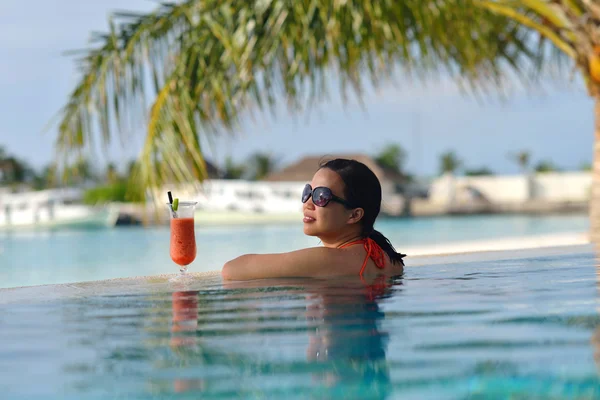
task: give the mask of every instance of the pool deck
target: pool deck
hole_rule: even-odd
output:
[[[401,251],[413,257],[429,256],[434,255],[444,255],[464,253],[517,250],[536,249],[541,249],[551,247],[575,246],[589,244],[590,241],[588,233],[574,232],[564,233],[550,234],[516,237],[472,241],[450,242],[438,245],[416,246],[410,247],[402,246]]]
[[[545,256],[555,256],[578,253],[594,253],[594,246],[590,244],[586,234],[580,233],[568,233],[498,240],[466,242],[409,248],[402,248],[402,251],[408,254],[406,269],[427,265],[454,264],[470,262],[526,258]],[[52,300],[107,295],[122,295],[149,294],[160,291],[184,290],[192,284],[197,287],[198,280],[215,284],[220,284],[220,271],[188,272],[189,279],[186,283],[170,281],[177,274],[167,274],[73,283],[21,287],[0,289],[0,305],[38,303]]]

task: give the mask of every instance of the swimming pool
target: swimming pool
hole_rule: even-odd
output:
[[[0,287],[9,287],[64,283],[171,273],[177,271],[177,266],[169,259],[169,227],[142,228],[134,227],[109,230],[0,233]],[[400,251],[415,245],[442,246],[448,243],[567,232],[585,232],[590,228],[588,215],[546,215],[542,216],[506,215],[396,219],[381,220],[376,225]],[[301,222],[290,225],[269,225],[199,228],[196,232],[198,257],[190,266],[190,271],[207,271],[220,269],[225,262],[244,253],[258,253],[281,252],[319,245],[318,239],[303,235]]]
[[[590,246],[554,251],[498,253],[485,257],[432,259],[427,265],[409,268],[389,286],[368,286],[355,279],[331,281],[300,280],[264,281],[223,285],[218,276],[199,279],[186,286],[159,279],[131,280],[68,285],[57,287],[0,290],[0,391],[10,399],[38,398],[63,399],[245,398],[256,399],[354,398],[365,399],[549,399],[587,399],[600,397],[600,318],[598,304],[597,259]]]

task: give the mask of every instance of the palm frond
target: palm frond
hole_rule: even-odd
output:
[[[92,36],[92,47],[78,59],[82,77],[61,112],[57,145],[59,157],[68,164],[72,155],[88,151],[98,139],[104,146],[116,137],[129,137],[142,122],[146,129],[146,140],[140,155],[138,174],[142,187],[158,187],[167,182],[202,180],[206,175],[200,139],[233,133],[240,128],[240,118],[255,111],[275,111],[283,99],[292,113],[319,105],[325,99],[331,85],[329,77],[335,75],[340,83],[340,94],[345,101],[351,92],[360,100],[367,82],[379,87],[399,69],[418,80],[442,74],[450,74],[467,90],[478,92],[503,86],[506,67],[520,72],[540,59],[540,51],[529,35],[529,28],[540,28],[538,22],[510,14],[510,6],[490,1],[480,8],[481,0],[385,0],[381,1],[267,0],[244,2],[229,0],[186,0],[178,3],[164,4],[149,14],[122,12],[114,14],[108,32]],[[548,32],[546,37],[569,50],[560,40]]]
[[[482,6],[494,12],[507,17],[518,22],[524,26],[536,31],[548,39],[552,41],[552,43],[570,57],[575,59],[576,55],[576,51],[573,47],[572,44],[560,37],[553,28],[565,27],[565,23],[558,17],[554,18],[559,24],[558,26],[554,26],[551,28],[540,23],[523,13],[517,8],[506,5],[498,1],[481,1]],[[545,10],[539,15],[544,16],[548,14],[552,15],[551,10],[543,8],[541,5],[537,4],[536,10]],[[531,1],[522,1],[519,3],[534,3]],[[537,1],[536,3],[545,3],[542,1]]]

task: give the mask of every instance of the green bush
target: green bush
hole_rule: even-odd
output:
[[[84,203],[93,205],[95,204],[113,202],[135,202],[140,200],[141,198],[126,181],[108,185],[96,187],[85,191],[83,198]]]

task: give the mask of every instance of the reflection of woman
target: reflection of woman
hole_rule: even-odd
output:
[[[333,280],[297,280],[281,279],[265,281],[236,282],[224,281],[222,286],[228,290],[250,290],[266,287],[278,288],[291,287],[296,296],[299,292],[305,295],[306,303],[305,316],[308,329],[308,344],[305,350],[307,368],[311,373],[315,386],[311,393],[322,392],[324,398],[338,397],[342,398],[383,399],[391,390],[386,354],[388,334],[381,331],[380,325],[385,316],[379,306],[380,299],[391,296],[393,281],[384,277],[374,278],[344,277]],[[278,291],[281,295],[286,295],[286,291]]]
[[[307,351],[307,361],[314,363],[325,364],[327,368],[320,368],[313,376],[327,387],[339,387],[348,397],[352,392],[361,393],[360,398],[384,398],[389,389],[389,375],[385,355],[388,337],[387,333],[380,331],[379,324],[384,318],[384,313],[379,309],[378,300],[390,289],[382,290],[382,280],[367,285],[363,284],[344,282],[343,286],[322,285],[308,288],[310,295],[306,313],[308,324],[311,329]]]

